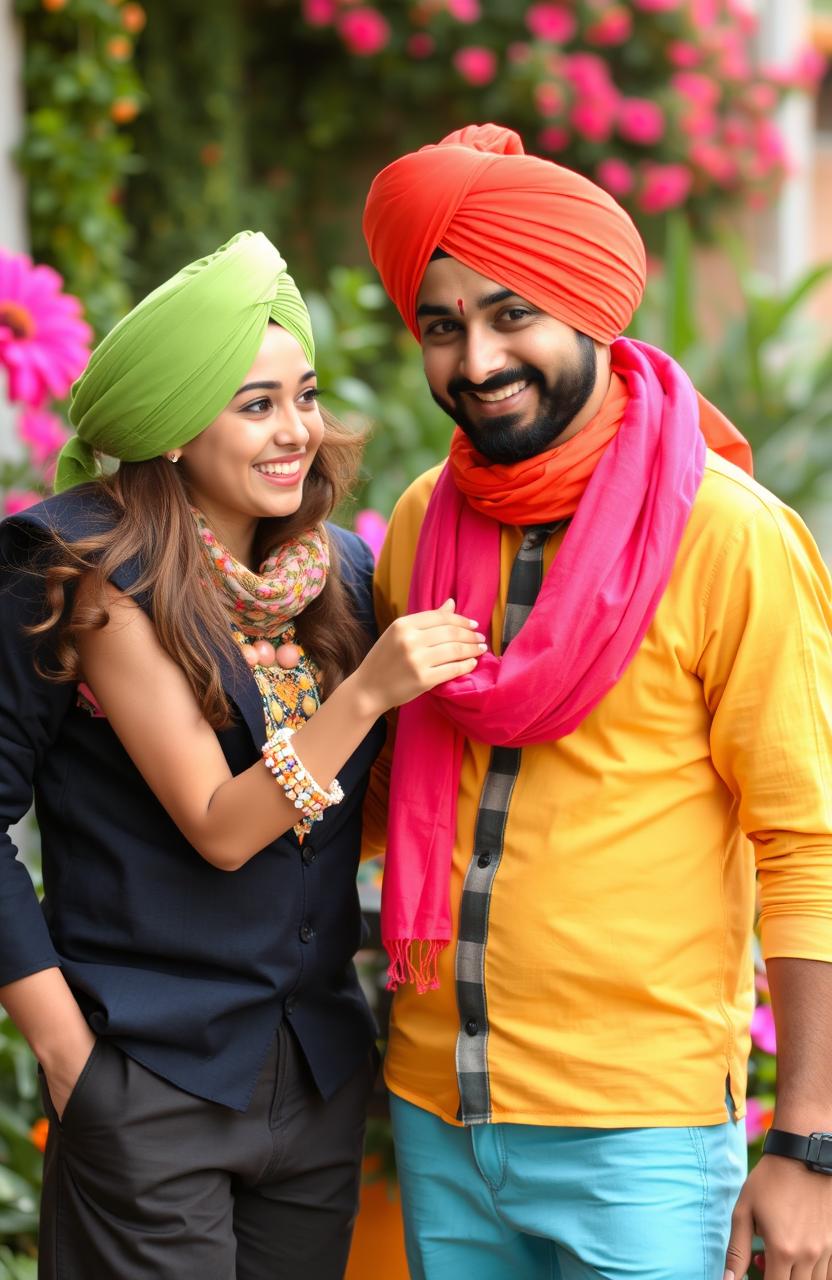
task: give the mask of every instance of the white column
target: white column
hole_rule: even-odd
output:
[[[0,0],[0,193],[0,247],[16,252],[25,251],[27,244],[24,183],[13,159],[13,152],[20,142],[23,125],[22,38],[20,21],[13,12],[13,0]],[[0,388],[0,455],[8,455],[12,450],[12,413]]]
[[[813,105],[807,96],[794,94],[782,107],[778,119],[794,168],[794,175],[786,181],[775,206],[763,216],[762,266],[782,286],[787,286],[809,267],[812,236],[811,213],[811,171],[814,126]],[[759,53],[762,64],[789,64],[809,38],[810,0],[758,0],[757,7],[760,19]]]

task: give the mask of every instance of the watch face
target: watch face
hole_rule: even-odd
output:
[[[807,1166],[814,1171],[832,1175],[832,1134],[824,1132],[811,1133],[809,1139],[809,1147],[806,1160]]]

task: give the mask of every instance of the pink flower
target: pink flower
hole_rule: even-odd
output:
[[[593,95],[598,92],[609,92],[611,88],[610,74],[606,61],[596,54],[584,53],[575,53],[565,58],[563,70],[577,92],[583,95]]]
[[[541,150],[549,152],[559,152],[566,147],[570,139],[569,131],[562,127],[551,125],[541,129],[538,134],[538,144]]]
[[[303,0],[303,18],[310,26],[326,26],[331,24],[335,19],[337,8],[336,0]]]
[[[613,131],[617,103],[615,97],[599,95],[593,98],[587,98],[577,103],[572,109],[570,117],[572,125],[576,132],[588,140],[594,142],[604,142],[608,140]]]
[[[435,50],[435,40],[429,33],[423,32],[418,32],[413,34],[408,38],[406,46],[407,50],[411,57],[419,59],[430,57]]]
[[[586,28],[584,32],[584,37],[588,43],[603,47],[609,47],[621,45],[629,38],[632,32],[633,23],[631,12],[622,5],[614,5],[601,15],[599,19]]]
[[[387,527],[387,520],[377,511],[373,509],[365,509],[357,513],[355,521],[355,530],[368,544],[376,561],[383,543]]]
[[[484,86],[493,80],[497,71],[497,58],[493,51],[482,46],[468,46],[457,51],[453,58],[454,65],[459,74],[470,84],[477,86]]]
[[[716,22],[719,15],[720,0],[691,0],[691,21],[694,28],[700,31],[710,30]]]
[[[631,192],[635,184],[635,176],[632,168],[628,163],[618,158],[612,157],[602,161],[597,167],[596,174],[599,183],[611,194],[617,197],[624,197]]]
[[[753,1043],[765,1052],[772,1055],[776,1054],[776,1037],[773,1013],[770,1004],[757,1004],[752,1017],[750,1030]]]
[[[745,102],[753,112],[764,115],[769,113],[776,107],[778,99],[777,90],[770,84],[761,81],[748,86],[743,96]]]
[[[61,399],[86,365],[89,356],[92,331],[82,318],[81,304],[75,297],[61,292],[62,278],[52,269],[43,265],[34,266],[26,255],[14,255],[0,248],[0,361],[7,369],[9,399],[33,406],[41,404],[48,394]]]
[[[574,36],[577,24],[574,15],[566,8],[559,4],[537,3],[530,6],[525,15],[526,25],[534,37],[543,40],[548,40],[559,43],[566,43]]]
[[[702,59],[702,53],[699,47],[687,41],[676,40],[669,43],[667,49],[667,56],[671,65],[680,69],[690,69],[699,65]]]
[[[675,11],[682,7],[686,0],[632,0],[634,7],[646,13],[658,13]]]
[[[460,22],[465,23],[472,23],[478,21],[481,15],[479,0],[447,0],[447,7],[450,14]]]
[[[3,504],[4,514],[8,516],[14,515],[42,501],[42,495],[34,491],[8,490],[5,496]]]
[[[746,1137],[749,1145],[753,1143],[770,1127],[773,1117],[773,1109],[763,1107],[759,1100],[755,1098],[748,1098],[746,1108]]]
[[[632,98],[623,100],[619,106],[618,129],[621,136],[627,140],[642,145],[650,146],[661,140],[665,132],[664,112],[657,104],[647,99]]]
[[[349,51],[358,56],[371,56],[377,53],[387,45],[391,35],[389,23],[376,9],[362,6],[352,9],[342,16],[338,24],[338,30]]]
[[[827,66],[827,61],[821,52],[810,46],[806,46],[799,54],[792,68],[792,80],[795,86],[811,92],[815,90],[823,77]]]
[[[721,89],[718,83],[709,76],[695,72],[679,71],[671,79],[671,85],[681,95],[697,106],[705,108],[712,108],[719,102],[721,95]]]
[[[684,164],[647,164],[644,168],[644,182],[639,198],[639,205],[645,213],[658,214],[683,204],[689,194],[692,183],[692,173]]]
[[[735,158],[725,149],[707,141],[701,140],[694,143],[691,148],[689,156],[691,163],[719,185],[726,186],[732,183],[738,177],[739,167]]]
[[[712,111],[708,110],[695,109],[684,114],[680,120],[680,127],[687,136],[695,139],[710,138],[716,134],[718,126],[717,117]]]
[[[43,468],[53,459],[68,438],[70,433],[57,417],[43,409],[30,407],[21,413],[17,426],[17,434],[27,447],[32,464],[37,468]]]
[[[545,82],[537,85],[534,94],[535,104],[539,114],[545,117],[552,117],[560,115],[564,107],[564,95],[561,88],[557,83]]]

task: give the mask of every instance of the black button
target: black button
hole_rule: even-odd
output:
[[[284,1003],[284,1010],[287,1015],[291,1016],[297,1007],[297,997],[291,995],[287,997]]]
[[[315,936],[315,930],[311,924],[307,921],[304,921],[300,927],[299,934],[302,942],[307,943],[311,941]]]
[[[472,1037],[477,1035],[479,1028],[478,1022],[472,1018],[465,1023],[465,1029],[467,1034]]]
[[[312,865],[318,856],[316,850],[310,846],[304,846],[302,850],[302,861],[305,866],[308,867]]]
[[[492,855],[490,852],[480,854],[477,860],[477,865],[481,868],[485,868],[491,863]]]

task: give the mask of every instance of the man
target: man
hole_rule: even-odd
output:
[[[401,710],[392,770],[383,926],[396,995],[387,1062],[411,1271],[416,1280],[591,1280],[739,1280],[750,1264],[754,1230],[766,1244],[766,1280],[832,1279],[832,1136],[832,1124],[832,662],[829,577],[803,523],[749,477],[745,442],[664,353],[620,338],[643,294],[645,250],[629,217],[594,183],[523,151],[514,133],[474,126],[391,164],[372,183],[363,222],[371,256],[404,321],[421,342],[429,391],[456,424],[448,462],[416,480],[396,506],[376,576],[380,622],[451,599],[491,637],[477,670]],[[753,985],[755,862],[761,897],[761,933],[779,1038],[777,1111],[767,1153],[745,1180],[744,1099]]]

